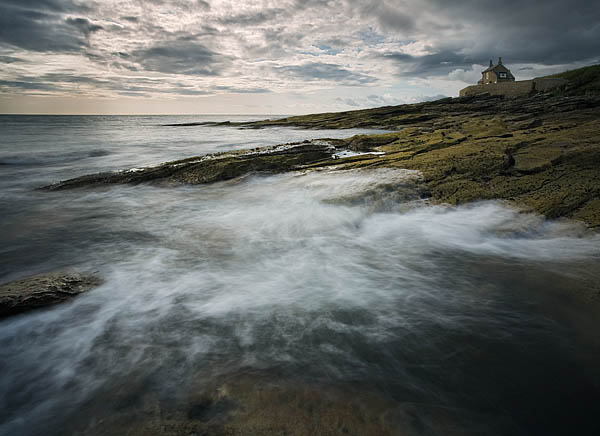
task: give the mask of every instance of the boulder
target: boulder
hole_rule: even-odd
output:
[[[65,272],[56,272],[32,276],[0,285],[0,318],[15,315],[35,309],[63,302],[97,286],[101,283],[101,279],[97,276]]]

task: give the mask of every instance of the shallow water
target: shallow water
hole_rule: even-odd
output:
[[[318,132],[283,129],[259,131],[224,128],[166,128],[154,117],[88,117],[72,122],[34,119],[20,136],[17,127],[24,119],[0,118],[5,134],[1,150],[2,191],[1,280],[68,267],[84,272],[97,271],[105,283],[67,304],[0,321],[0,435],[96,434],[114,415],[125,415],[133,425],[157,414],[148,404],[148,397],[164,411],[170,406],[194,417],[193,393],[248,372],[290,386],[315,386],[337,394],[383,398],[390,410],[409,406],[419,425],[388,419],[387,426],[411,434],[431,434],[442,409],[455,434],[478,434],[467,429],[486,428],[485,434],[598,434],[600,406],[600,333],[597,311],[569,296],[599,284],[600,237],[569,221],[550,222],[491,201],[459,207],[430,206],[418,197],[416,171],[386,169],[251,176],[239,181],[169,189],[145,186],[38,193],[30,188],[67,176],[102,170],[138,166],[220,150],[326,136],[346,137],[353,132]]]

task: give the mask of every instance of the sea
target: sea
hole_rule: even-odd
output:
[[[278,116],[50,116],[0,115],[0,284],[45,272],[70,271],[101,276],[102,285],[66,303],[0,320],[0,435],[141,434],[130,431],[140,422],[178,417],[194,420],[194,395],[245,375],[251,390],[275,384],[289,393],[289,402],[301,386],[330,395],[331,403],[349,401],[381,399],[381,434],[600,435],[600,316],[586,296],[600,292],[600,235],[570,220],[551,220],[495,200],[455,206],[431,203],[417,195],[421,173],[398,168],[304,171],[273,175],[255,174],[215,184],[182,186],[120,185],[49,192],[35,189],[54,182],[91,173],[126,170],[204,154],[321,138],[344,138],[373,130],[310,130],[285,127],[250,129],[224,125],[166,126],[194,122],[249,121]],[[231,398],[232,410],[244,410],[243,398]],[[207,419],[226,421],[228,413],[202,415]],[[344,427],[339,434],[356,434]],[[275,411],[286,403],[270,405]]]

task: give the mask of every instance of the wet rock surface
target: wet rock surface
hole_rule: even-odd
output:
[[[0,318],[15,315],[66,301],[101,284],[101,279],[96,276],[62,272],[43,274],[29,277],[0,285]]]
[[[119,172],[93,174],[63,181],[40,188],[44,190],[57,190],[117,184],[137,184],[150,182],[161,184],[196,184],[209,183],[233,179],[254,172],[280,173],[296,169],[304,165],[330,158],[335,148],[331,145],[323,141],[305,141],[301,143],[292,143],[237,152],[231,152],[195,157],[177,161],[168,162],[158,166],[145,168],[136,168]]]
[[[600,227],[600,101],[600,96],[555,97],[550,95],[538,95],[531,97],[510,99],[499,96],[484,96],[453,99],[415,105],[409,110],[421,110],[436,114],[429,122],[406,122],[401,131],[384,135],[361,135],[346,139],[347,147],[354,150],[385,152],[382,156],[361,155],[338,162],[340,169],[387,166],[419,170],[423,173],[425,183],[433,201],[460,204],[479,200],[504,199],[551,218],[568,217],[584,222],[591,227]],[[345,125],[352,125],[354,118],[352,114]],[[410,109],[399,107],[398,111]],[[324,162],[324,166],[335,162]]]
[[[432,404],[408,402],[399,402],[379,393],[328,384],[310,384],[300,380],[282,379],[267,373],[254,371],[230,376],[190,394],[185,405],[177,403],[169,404],[152,394],[146,395],[140,403],[89,424],[80,426],[73,421],[72,434],[93,435],[125,435],[132,436],[151,435],[242,436],[261,435],[318,436],[351,435],[357,436],[428,435],[440,434],[462,436],[487,434],[500,435],[511,434],[518,435],[523,434],[508,416],[474,412]]]
[[[253,172],[279,173],[304,168],[334,167],[340,169],[392,167],[420,170],[423,174],[424,190],[433,201],[455,204],[492,199],[507,200],[551,218],[567,217],[584,222],[591,227],[600,227],[600,95],[553,96],[547,93],[516,98],[487,95],[444,99],[432,102],[338,113],[318,114],[243,124],[247,127],[292,126],[308,128],[385,128],[397,131],[382,135],[359,135],[343,140],[314,140],[271,147],[190,158],[153,167],[89,175],[56,183],[41,189],[56,190],[116,184],[154,183],[168,185],[209,183],[237,178]],[[359,153],[346,157],[335,156],[335,150],[348,149]]]

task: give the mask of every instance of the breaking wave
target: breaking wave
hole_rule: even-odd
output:
[[[161,401],[184,401],[189,389],[200,389],[207,381],[250,368],[306,381],[361,386],[395,399],[507,416],[526,431],[557,431],[573,420],[539,387],[551,382],[561,398],[580,393],[580,401],[597,401],[599,392],[587,389],[590,361],[576,360],[569,323],[547,313],[555,297],[599,281],[600,237],[569,221],[548,221],[492,201],[457,207],[429,204],[419,196],[420,173],[406,170],[376,169],[359,171],[325,171],[249,177],[242,181],[167,190],[145,186],[46,194],[62,205],[45,221],[43,254],[86,271],[98,270],[105,283],[70,303],[6,320],[0,324],[0,434],[56,434],[83,415],[88,422],[110,412],[106,402],[115,391],[128,396],[129,414],[144,413],[143,399],[152,394]],[[548,422],[530,424],[521,415],[545,409]],[[21,225],[34,227],[33,217],[23,216]],[[25,239],[20,250],[32,250]]]

